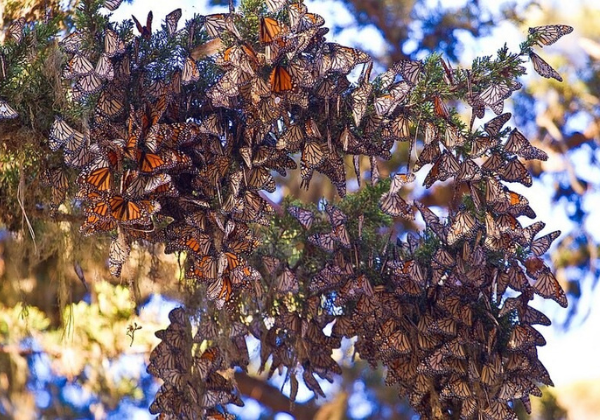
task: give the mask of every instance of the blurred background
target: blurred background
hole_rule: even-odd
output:
[[[559,229],[563,232],[548,255],[570,300],[566,311],[554,303],[535,302],[553,321],[553,326],[540,328],[549,343],[538,351],[556,386],[534,402],[533,419],[600,419],[600,364],[595,353],[600,346],[600,311],[594,303],[600,302],[598,256],[600,237],[600,172],[598,147],[600,140],[600,4],[592,0],[551,1],[405,0],[326,0],[307,2],[310,11],[323,15],[330,30],[326,40],[360,48],[370,53],[376,62],[375,75],[402,58],[421,59],[435,51],[454,67],[469,68],[474,57],[493,54],[506,43],[513,52],[526,37],[528,27],[557,23],[572,25],[575,31],[542,51],[544,59],[561,73],[564,83],[545,80],[535,74],[523,78],[524,89],[513,95],[507,104],[515,125],[551,157],[528,168],[535,174],[533,187],[519,192],[528,198],[539,219],[548,223],[544,233]],[[153,332],[168,325],[167,313],[178,304],[179,293],[176,257],[142,250],[126,266],[120,281],[111,278],[106,269],[107,241],[80,238],[71,222],[47,222],[36,225],[36,242],[25,232],[14,229],[8,212],[0,218],[0,419],[152,419],[147,410],[159,385],[145,370],[151,349],[159,342]],[[397,392],[384,384],[384,373],[352,358],[352,342],[345,343],[336,355],[345,372],[334,384],[323,383],[328,399],[314,400],[313,393],[301,388],[294,416],[282,412],[290,409],[284,397],[290,390],[280,376],[268,381],[262,376],[241,375],[238,381],[246,406],[231,410],[242,419],[289,419],[293,418],[348,419],[406,419],[415,418],[407,403],[398,399]],[[184,18],[227,10],[226,2],[202,0],[137,0],[123,3],[110,19],[117,22],[135,15],[141,22],[152,9],[156,26],[172,10],[181,6]],[[65,14],[67,25],[77,0],[0,0],[0,25],[4,28],[21,15],[29,21],[43,18],[40,11],[49,6]],[[281,181],[273,201],[292,194],[308,202],[335,195],[329,182],[313,182],[309,191],[301,190],[296,174]],[[410,193],[428,205],[442,207],[449,194],[442,186],[425,191],[417,187]],[[405,153],[397,153],[385,164],[383,178],[405,163]],[[11,172],[0,148],[0,190]],[[249,341],[250,355],[259,353],[255,342]]]

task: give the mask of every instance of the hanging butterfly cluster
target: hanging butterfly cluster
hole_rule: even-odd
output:
[[[450,413],[460,413],[460,418],[514,419],[514,401],[519,400],[530,410],[529,395],[541,396],[539,385],[552,385],[549,374],[537,357],[537,347],[545,344],[544,338],[533,326],[551,324],[547,316],[528,305],[535,294],[556,300],[562,307],[567,305],[566,297],[550,270],[539,257],[544,254],[559,232],[535,238],[545,224],[539,222],[523,228],[511,213],[510,192],[504,191],[491,203],[482,198],[481,206],[488,209],[480,221],[464,209],[444,222],[424,205],[416,204],[427,225],[428,236],[419,239],[409,234],[407,241],[384,252],[361,249],[361,228],[348,229],[348,241],[330,238],[331,233],[310,234],[313,212],[292,207],[287,210],[307,229],[314,244],[332,257],[325,267],[308,278],[292,273],[295,289],[309,289],[308,295],[317,302],[330,302],[304,318],[295,312],[296,324],[291,323],[292,316],[280,313],[274,324],[286,325],[277,331],[290,331],[290,325],[301,325],[301,320],[322,319],[321,329],[335,318],[331,336],[319,339],[322,348],[344,337],[357,337],[355,351],[375,367],[381,362],[387,369],[386,384],[398,386],[400,395],[408,397],[412,406],[426,418],[443,418]],[[299,346],[293,339],[287,343],[286,352],[296,357],[311,341],[303,337]],[[524,206],[519,214],[532,214]],[[338,220],[346,224],[338,209]],[[513,297],[504,296],[509,287]],[[330,208],[328,212],[334,226],[333,214]],[[328,365],[326,373],[335,371]],[[325,309],[338,307],[337,312]],[[267,272],[278,273],[274,267]],[[283,282],[279,275],[276,284]],[[369,253],[365,259],[360,253]]]
[[[134,17],[139,36],[109,23],[101,32],[81,27],[60,43],[69,57],[63,76],[73,101],[93,109],[80,130],[57,116],[49,134],[49,148],[63,151],[66,165],[78,171],[76,196],[83,210],[83,234],[112,233],[109,261],[110,272],[118,276],[134,241],[164,242],[166,252],[186,253],[186,276],[202,287],[221,320],[208,313],[201,316],[197,334],[192,338],[191,325],[182,309],[170,313],[171,326],[157,334],[162,341],[152,353],[149,372],[165,381],[151,408],[152,412],[192,418],[222,415],[223,405],[238,402],[232,382],[218,372],[233,366],[246,367],[249,359],[244,337],[250,332],[260,340],[262,368],[271,359],[270,374],[287,367],[294,397],[298,371],[311,391],[324,395],[315,376],[330,380],[342,371],[330,355],[342,336],[359,336],[356,349],[369,362],[383,361],[389,369],[389,383],[400,383],[400,390],[423,415],[461,411],[464,417],[513,418],[509,402],[539,392],[534,383],[551,383],[546,371],[537,359],[536,348],[544,340],[530,325],[547,321],[527,304],[536,293],[566,306],[566,295],[541,258],[558,233],[536,238],[542,224],[522,228],[517,216],[535,217],[525,198],[505,187],[503,181],[531,185],[531,177],[520,159],[545,159],[545,153],[531,145],[519,131],[504,128],[511,114],[502,114],[504,100],[521,85],[512,79],[525,71],[520,66],[522,53],[500,58],[505,67],[478,65],[470,71],[453,70],[444,62],[434,89],[421,76],[442,67],[432,59],[425,63],[404,60],[371,81],[372,62],[366,53],[325,40],[324,20],[301,3],[268,0],[267,9],[196,17],[179,30],[180,9],[168,14],[162,32],[152,32],[152,13],[143,25]],[[378,255],[362,241],[363,216],[352,219],[331,203],[325,206],[327,223],[313,223],[317,214],[300,207],[287,208],[305,231],[304,255],[320,256],[322,264],[291,264],[283,257],[266,255],[250,264],[259,248],[256,230],[270,224],[273,208],[260,193],[276,191],[272,170],[284,175],[297,166],[293,156],[299,154],[301,182],[307,189],[315,170],[329,177],[342,198],[346,193],[345,157],[351,154],[360,184],[360,155],[369,156],[373,183],[377,183],[377,159],[389,159],[395,141],[409,141],[411,150],[420,145],[413,171],[432,163],[424,186],[452,179],[463,202],[444,222],[416,202],[430,232],[426,244],[413,240],[398,250],[388,243]],[[414,207],[400,196],[403,185],[415,181],[411,172],[393,177],[390,190],[380,198],[381,210],[394,217],[414,218]],[[462,97],[473,107],[470,129],[460,125],[444,103]],[[266,306],[267,319],[244,324],[242,297]],[[58,174],[47,175],[54,187],[53,204],[58,207],[70,185]],[[551,43],[568,31],[553,36],[548,28],[534,28],[531,42]],[[473,118],[483,118],[486,106],[499,115],[473,132]],[[357,84],[351,84],[347,76],[358,64],[365,64]],[[519,297],[501,301],[507,287],[521,293]],[[337,317],[331,338],[322,329]],[[491,66],[507,81],[494,83]],[[102,39],[102,48],[89,48],[90,40]],[[113,11],[121,2],[109,0],[104,5]],[[197,347],[206,343],[209,349],[196,356]],[[231,344],[216,348],[224,340]]]
[[[214,407],[231,403],[242,405],[241,401],[232,380],[221,375],[219,371],[227,368],[219,348],[215,347],[208,348],[198,355],[194,355],[192,351],[193,345],[200,342],[196,337],[192,337],[191,326],[189,319],[183,308],[176,308],[168,315],[171,323],[167,329],[156,332],[156,336],[163,341],[152,351],[148,372],[163,379],[164,383],[158,392],[150,408],[151,414],[158,414],[169,415],[175,418],[229,419],[230,417],[219,412]],[[199,329],[197,336],[201,334]]]

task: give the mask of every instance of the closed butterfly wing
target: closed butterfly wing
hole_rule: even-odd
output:
[[[368,101],[370,95],[372,91],[373,86],[367,82],[363,84],[352,92],[351,96],[352,100],[352,112],[354,120],[356,127],[359,127],[362,119],[367,109]]]
[[[99,77],[92,73],[84,76],[79,79],[75,87],[80,90],[82,94],[82,98],[94,94],[98,92],[102,89],[102,81]]]
[[[304,209],[299,207],[293,206],[289,206],[287,210],[294,217],[298,220],[304,229],[309,230],[311,227],[314,220],[314,216],[312,211]]]
[[[102,79],[107,80],[112,80],[114,77],[114,67],[108,56],[106,54],[102,54],[96,65],[95,70],[96,75]]]
[[[68,64],[67,67],[63,73],[63,78],[69,79],[89,75],[94,71],[94,67],[90,61],[86,57],[81,54],[75,54]]]
[[[177,30],[178,23],[182,15],[182,11],[180,7],[167,14],[166,19],[166,23],[167,33],[170,35],[174,35]]]
[[[270,88],[273,93],[280,93],[293,90],[292,78],[290,74],[284,66],[277,64],[272,70],[269,77]]]
[[[125,51],[125,46],[123,41],[119,37],[117,33],[111,29],[107,28],[105,31],[104,46],[104,53],[109,57],[114,57],[123,54]]]
[[[8,28],[6,35],[7,38],[11,38],[16,44],[20,43],[23,38],[24,34],[24,29],[26,22],[25,17],[21,17],[11,23],[11,24]]]
[[[197,66],[195,62],[191,57],[187,57],[183,67],[182,75],[181,79],[181,83],[185,85],[193,83],[199,80],[200,74]]]
[[[479,98],[483,101],[485,105],[490,106],[490,107],[503,101],[511,95],[511,89],[504,83],[499,83],[497,84],[493,84],[486,88],[479,94]]]
[[[112,275],[116,277],[120,277],[122,266],[125,262],[130,252],[130,247],[127,243],[124,234],[120,230],[117,237],[118,238],[113,239],[110,246],[109,255],[109,270]]]
[[[562,231],[558,230],[550,233],[539,238],[535,239],[531,242],[530,249],[532,254],[539,257],[546,253],[553,241],[560,236],[561,232]]]
[[[504,147],[505,151],[515,154],[527,160],[531,160],[533,159],[546,161],[548,159],[548,155],[544,151],[532,146],[529,141],[519,130],[515,128],[511,132],[507,142]]]
[[[60,44],[64,49],[66,51],[75,54],[81,49],[82,41],[82,36],[80,32],[76,31],[63,38],[60,42]]]
[[[538,55],[534,52],[530,52],[530,58],[533,64],[535,71],[540,75],[545,78],[553,78],[561,83],[563,80],[559,73]]]
[[[512,113],[505,113],[493,118],[484,125],[484,129],[492,138],[498,135],[508,120],[512,117]]]
[[[104,7],[108,8],[109,10],[114,11],[120,6],[123,0],[105,0],[104,3]]]
[[[411,206],[397,193],[388,192],[382,195],[379,202],[379,206],[383,212],[394,217],[402,217],[412,221],[414,217]]]
[[[413,86],[417,84],[423,68],[423,64],[420,61],[402,60],[393,66],[397,73],[401,75],[406,82]]]
[[[18,113],[5,101],[1,99],[0,100],[0,120],[7,119],[13,119],[17,117],[18,117]]]
[[[471,236],[477,227],[477,223],[473,215],[467,211],[463,211],[456,215],[450,227],[447,238],[448,245],[452,245],[460,239],[466,236]]]
[[[332,252],[335,248],[335,238],[333,234],[329,233],[323,233],[321,234],[316,234],[312,235],[308,238],[309,242],[313,243],[322,249],[328,252]]]
[[[545,269],[539,274],[533,287],[536,293],[545,298],[551,299],[557,302],[561,306],[566,308],[568,305],[568,300],[561,286],[549,269]]]

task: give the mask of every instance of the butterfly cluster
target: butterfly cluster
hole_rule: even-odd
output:
[[[504,127],[512,115],[503,112],[504,100],[518,88],[519,55],[500,65],[505,82],[491,82],[490,69],[453,70],[446,62],[403,60],[371,80],[372,60],[362,51],[327,41],[323,17],[310,12],[302,2],[267,0],[266,8],[194,17],[179,29],[180,9],[167,14],[162,30],[153,33],[151,12],[143,25],[134,17],[136,31],[110,24],[99,30],[79,28],[60,43],[68,59],[62,77],[73,102],[87,108],[89,117],[78,127],[58,115],[49,132],[48,147],[63,153],[65,164],[77,173],[75,197],[83,215],[82,234],[111,234],[109,269],[118,277],[134,243],[158,243],[185,256],[185,277],[206,296],[214,313],[203,313],[193,338],[190,321],[181,308],[171,313],[171,326],[156,334],[162,341],[151,354],[149,372],[165,381],[150,411],[174,416],[224,418],[223,405],[240,402],[232,382],[218,372],[233,366],[247,367],[249,359],[244,337],[250,333],[261,341],[261,369],[270,361],[269,375],[286,367],[295,397],[299,374],[315,395],[324,395],[316,377],[332,381],[342,370],[330,355],[344,337],[358,337],[356,352],[373,364],[384,362],[389,378],[426,418],[434,411],[461,412],[462,418],[513,418],[511,401],[538,394],[537,383],[552,383],[536,355],[543,338],[531,325],[548,323],[546,318],[527,304],[535,294],[567,306],[565,293],[541,258],[559,233],[537,237],[544,224],[521,225],[518,217],[536,217],[526,198],[509,189],[510,182],[530,186],[533,180],[522,160],[547,159],[519,130]],[[352,160],[360,186],[362,155],[370,160],[372,185],[378,184],[378,159],[390,159],[395,142],[410,142],[408,172],[395,175],[379,202],[379,220],[401,217],[412,220],[418,210],[427,224],[424,238],[396,244],[394,238],[376,249],[362,235],[381,236],[377,227],[365,226],[365,214],[349,214],[330,202],[319,212],[299,206],[287,206],[286,213],[298,222],[297,236],[304,239],[297,262],[258,232],[273,223],[274,207],[261,193],[276,191],[274,171],[283,176],[300,166],[300,184],[308,189],[315,171],[329,178],[341,197],[346,196],[346,157]],[[414,173],[431,164],[424,185],[428,188],[439,182],[451,183],[460,202],[444,220],[422,204],[405,201],[402,188],[415,181]],[[71,187],[61,171],[47,172],[55,209]],[[472,108],[471,126],[467,129],[445,105],[462,96]],[[554,42],[550,29],[534,28],[531,36],[545,44]],[[498,115],[473,131],[473,119],[484,117],[486,106]],[[423,79],[426,72],[436,73],[440,83],[431,91]],[[349,81],[349,73],[360,64],[363,68],[356,84]],[[105,6],[113,11],[121,1],[106,1]],[[331,337],[322,331],[335,319]],[[89,48],[90,40],[101,40],[101,48]],[[519,295],[505,300],[507,288]],[[255,306],[264,313],[247,316]]]
[[[212,347],[206,349],[198,355],[193,354],[192,348],[195,343],[201,343],[204,338],[199,331],[196,336],[192,337],[191,324],[184,309],[176,308],[170,312],[169,317],[171,323],[166,330],[156,331],[156,336],[163,341],[152,351],[147,371],[153,375],[162,378],[164,383],[158,392],[150,408],[152,414],[170,415],[174,418],[228,419],[232,417],[215,409],[215,407],[231,403],[238,405],[243,405],[232,381],[218,372],[226,368],[220,348]]]

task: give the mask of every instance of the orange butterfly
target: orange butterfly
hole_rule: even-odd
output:
[[[273,69],[270,74],[270,81],[271,91],[274,93],[279,93],[292,90],[293,88],[291,76],[287,70],[281,65],[276,65]]]

